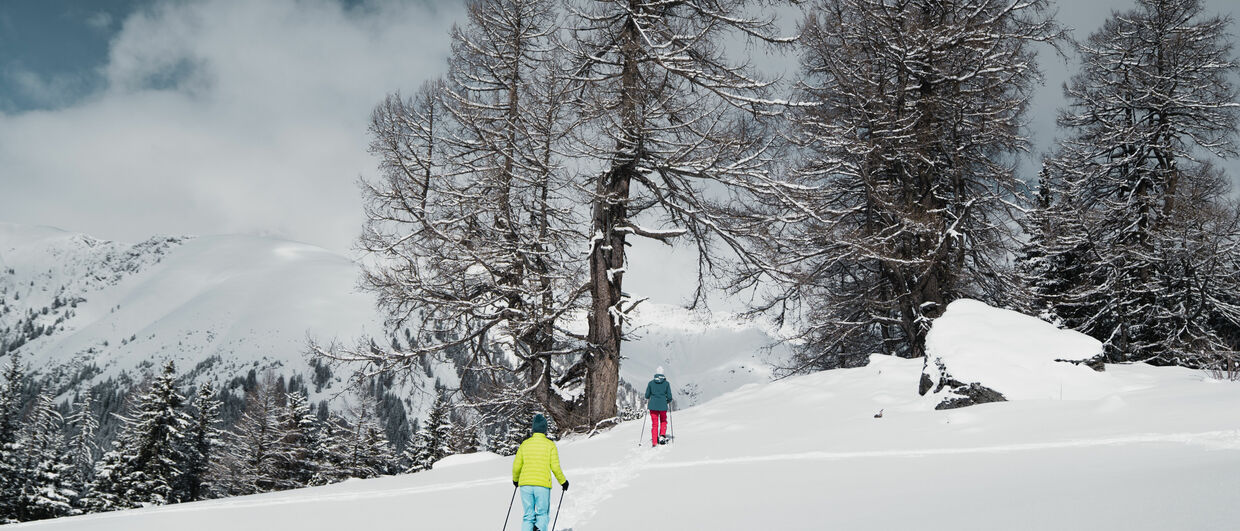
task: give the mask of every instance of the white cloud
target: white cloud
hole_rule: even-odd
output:
[[[447,29],[460,13],[457,1],[438,6],[403,3],[370,4],[349,11],[329,0],[273,0],[261,2],[208,0],[164,3],[126,18],[112,41],[104,73],[106,88],[82,101],[54,110],[0,115],[0,219],[22,223],[47,224],[115,239],[139,240],[153,233],[271,232],[345,251],[359,230],[362,216],[355,178],[373,171],[365,131],[370,110],[388,91],[412,88],[443,71],[448,47]]]
[[[49,79],[27,69],[11,66],[5,70],[4,75],[21,94],[39,103],[49,103],[58,100],[66,89],[64,80]]]
[[[113,22],[113,18],[109,13],[100,11],[90,14],[85,19],[85,23],[92,28],[99,31],[108,31],[111,27]]]

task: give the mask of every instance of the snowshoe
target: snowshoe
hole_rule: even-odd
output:
[[[660,436],[658,440],[658,444],[660,445],[664,445],[668,443],[668,437],[666,436]]]

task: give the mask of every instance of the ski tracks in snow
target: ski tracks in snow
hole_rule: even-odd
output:
[[[816,451],[782,454],[772,454],[756,456],[743,456],[646,464],[644,468],[674,469],[726,464],[745,464],[778,461],[817,460],[834,460],[893,457],[914,458],[932,456],[1014,452],[1156,443],[1167,443],[1200,446],[1213,450],[1240,450],[1240,429],[1190,433],[1143,434],[1118,437],[972,447],[914,449],[902,450],[846,451]]]
[[[565,500],[557,525],[560,530],[569,529],[588,523],[603,503],[626,485],[644,469],[652,468],[660,460],[659,456],[670,448],[653,449],[642,445],[633,448],[613,466],[583,468],[577,470],[576,474],[592,477],[590,481],[582,481],[583,486],[573,490],[575,495]]]

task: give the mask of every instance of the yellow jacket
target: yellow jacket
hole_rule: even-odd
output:
[[[566,480],[561,468],[557,449],[553,441],[549,440],[544,433],[535,433],[521,444],[514,458],[513,467],[513,481],[517,481],[520,486],[539,486],[552,488],[551,473],[553,473],[559,484],[563,484]]]

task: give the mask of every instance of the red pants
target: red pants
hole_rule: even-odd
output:
[[[667,411],[658,411],[650,410],[652,431],[652,446],[657,445],[658,443],[659,436],[666,435],[668,427],[667,415]]]

